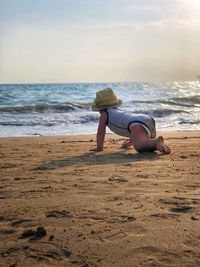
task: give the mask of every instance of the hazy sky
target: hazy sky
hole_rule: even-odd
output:
[[[196,75],[200,73],[200,0],[0,0],[0,83],[79,82],[139,81],[166,80],[194,80]]]

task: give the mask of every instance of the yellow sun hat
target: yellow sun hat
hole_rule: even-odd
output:
[[[117,97],[114,92],[111,88],[106,88],[106,89],[99,91],[96,93],[96,97],[93,103],[92,108],[93,111],[98,111],[109,108],[113,107],[117,107],[121,105],[122,104],[122,100],[117,98]]]

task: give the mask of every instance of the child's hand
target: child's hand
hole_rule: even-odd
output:
[[[95,152],[99,152],[103,151],[103,148],[96,147],[95,149],[90,149],[90,151]]]

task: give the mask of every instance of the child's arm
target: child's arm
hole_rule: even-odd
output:
[[[98,152],[103,151],[103,147],[105,136],[106,131],[107,115],[105,111],[101,111],[100,114],[101,114],[99,119],[99,123],[97,133],[96,139],[97,145],[96,149],[93,150],[96,152]]]

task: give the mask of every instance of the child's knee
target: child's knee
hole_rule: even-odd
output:
[[[138,143],[134,143],[134,147],[137,152],[139,152],[139,153],[144,151],[144,147],[143,147],[142,143],[136,142]]]

